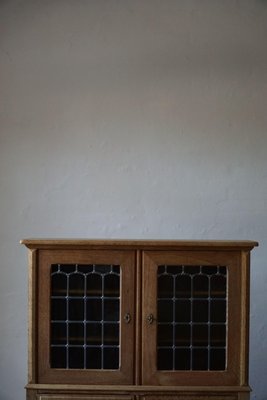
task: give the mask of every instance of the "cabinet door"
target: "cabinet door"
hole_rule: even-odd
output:
[[[132,384],[133,378],[134,320],[134,253],[129,251],[120,252],[116,251],[41,250],[38,259],[38,317],[37,321],[38,339],[37,352],[38,382],[43,383]]]
[[[143,384],[174,385],[233,385],[239,383],[240,370],[241,338],[241,280],[240,257],[238,252],[184,252],[148,252],[144,253],[143,276],[143,331],[142,370]]]

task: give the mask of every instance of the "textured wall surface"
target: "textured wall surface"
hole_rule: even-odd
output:
[[[27,365],[27,251],[18,244],[20,237],[56,237],[244,239],[258,240],[261,246],[252,255],[250,382],[253,389],[253,399],[266,400],[267,331],[266,295],[267,275],[267,44],[267,2],[262,0],[223,1],[219,0],[22,0],[0,0],[0,295],[0,400],[23,400]]]

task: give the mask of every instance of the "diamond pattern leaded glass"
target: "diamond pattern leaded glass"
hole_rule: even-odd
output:
[[[163,265],[158,267],[158,296],[157,305],[158,309],[157,328],[157,362],[158,370],[226,370],[227,300],[227,268],[223,266],[193,266],[179,265],[175,266]]]
[[[119,331],[120,315],[120,267],[116,265],[93,265],[71,264],[52,264],[51,269],[51,323],[50,346],[50,360],[51,368],[76,369],[119,369],[120,349],[120,335]]]

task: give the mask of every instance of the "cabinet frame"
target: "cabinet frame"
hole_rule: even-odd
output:
[[[249,299],[250,251],[259,243],[251,241],[214,241],[134,240],[40,239],[26,239],[21,241],[29,250],[29,310],[28,383],[26,387],[28,400],[45,399],[107,399],[164,400],[191,400],[199,398],[204,400],[249,400],[250,388],[248,384]],[[176,265],[178,260],[187,264],[191,262],[212,263],[227,264],[230,284],[228,303],[232,304],[230,308],[229,333],[231,337],[227,346],[230,353],[228,372],[198,371],[155,371],[155,354],[150,357],[152,346],[155,352],[155,335],[150,336],[150,341],[145,337],[151,334],[145,322],[148,311],[155,311],[155,302],[150,300],[155,292],[155,281],[151,280],[151,272],[159,260],[164,264],[172,262]],[[125,325],[121,328],[122,352],[122,370],[100,371],[64,370],[56,371],[49,367],[49,332],[50,276],[48,272],[50,264],[65,263],[86,263],[120,264],[128,277],[123,283],[123,299],[120,319],[122,323],[123,313],[130,312],[132,316],[131,324]]]
[[[143,350],[143,364],[142,368],[143,374],[143,384],[166,385],[208,385],[212,386],[217,385],[237,385],[240,381],[240,377],[238,365],[240,360],[241,348],[241,303],[247,299],[241,299],[241,290],[242,280],[240,264],[240,256],[238,252],[231,252],[227,253],[219,252],[196,252],[192,253],[184,251],[180,252],[144,252],[143,259],[143,292],[147,294],[143,299]],[[217,265],[226,266],[228,273],[228,321],[227,364],[226,371],[160,371],[156,369],[157,360],[155,350],[157,346],[156,338],[157,322],[157,306],[156,302],[157,296],[157,267],[162,264],[175,265],[200,265],[204,266]],[[153,314],[156,321],[150,325],[147,321],[147,315]]]
[[[134,334],[134,320],[132,319],[128,324],[124,322],[124,317],[127,312],[133,317],[135,313],[134,305],[135,301],[135,275],[134,266],[135,256],[132,251],[121,252],[115,251],[107,251],[103,252],[95,250],[91,251],[81,250],[40,250],[38,260],[38,286],[37,307],[38,311],[37,320],[37,343],[38,341],[37,353],[38,367],[37,380],[41,383],[59,383],[63,381],[79,384],[91,382],[95,384],[104,384],[112,382],[114,384],[133,384]],[[50,344],[50,270],[52,264],[116,264],[120,265],[121,270],[120,335],[120,368],[117,370],[90,370],[50,368],[49,362]]]

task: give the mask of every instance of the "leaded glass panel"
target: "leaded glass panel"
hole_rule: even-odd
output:
[[[227,320],[227,267],[223,266],[180,265],[174,266],[162,265],[158,267],[157,282],[157,370],[198,370],[203,371],[226,370]]]
[[[51,269],[51,299],[50,360],[51,368],[74,369],[102,369],[109,370],[119,369],[120,359],[120,266],[113,265],[52,264]]]

